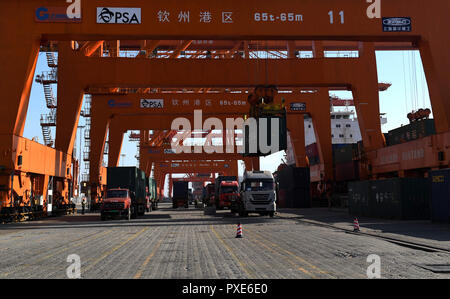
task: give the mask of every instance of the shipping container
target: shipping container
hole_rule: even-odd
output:
[[[309,168],[293,167],[293,178],[294,184],[292,192],[293,192],[292,198],[292,202],[293,208],[311,208],[310,183],[310,172]]]
[[[320,158],[317,143],[314,143],[307,146],[306,147],[306,156],[308,157],[309,165],[311,166],[316,165],[320,163]]]
[[[187,197],[188,192],[189,188],[188,182],[178,181],[174,181],[173,184],[173,197],[178,198],[182,198]]]
[[[335,182],[351,181],[359,179],[359,166],[358,161],[351,161],[349,162],[337,164],[335,166]]]
[[[436,134],[435,125],[434,119],[424,119],[426,120],[416,121],[409,124],[393,130],[389,131],[387,137],[387,145],[390,146],[407,142],[415,140],[435,134]]]
[[[286,117],[285,115],[282,117],[277,116],[263,117],[256,119],[257,131],[256,135],[251,134],[249,126],[244,126],[244,151],[243,155],[247,157],[255,157],[266,156],[272,154],[276,152],[282,151],[287,149],[287,128]],[[278,134],[275,134],[275,138],[278,138],[278,147],[276,150],[268,152],[261,152],[259,136],[265,133],[259,131],[263,128],[262,124],[266,123],[266,145],[271,148],[272,140],[272,122],[277,123],[278,121]],[[257,152],[255,153],[251,152],[253,148],[249,142],[255,142],[257,146]]]
[[[288,208],[287,195],[287,190],[283,189],[279,189],[277,193],[277,208]]]
[[[422,178],[394,178],[390,179],[355,182],[349,182],[349,213],[356,216],[364,216],[378,218],[393,219],[412,220],[429,219],[430,215],[430,189],[429,180]]]
[[[306,147],[306,155],[309,157],[318,157],[319,155],[317,143],[314,143],[307,146]]]
[[[431,220],[434,222],[450,222],[450,169],[445,169],[443,170],[431,171],[429,176],[431,185]]]
[[[429,180],[424,178],[395,178],[383,180],[372,181],[371,192],[376,217],[384,218],[409,220],[430,219],[430,189]]]
[[[333,160],[335,164],[346,163],[351,162],[353,159],[354,151],[357,147],[357,145],[355,144],[334,144],[333,147]]]
[[[354,147],[353,156],[355,160],[360,160],[364,153],[364,146],[362,141],[360,141],[356,143]],[[387,137],[387,132],[386,135]]]
[[[310,183],[310,175],[309,168],[301,168],[290,166],[286,167],[277,173],[277,179],[279,189],[278,193],[279,197],[277,203],[278,207],[283,208],[311,208]]]
[[[356,182],[349,182],[348,187],[349,196],[348,200],[349,214],[355,216],[370,216],[369,204],[370,198],[370,191],[371,181],[358,181]]]
[[[147,184],[145,172],[136,167],[108,167],[107,172],[107,189],[115,189],[119,188],[124,189],[128,189],[130,192],[131,198],[133,202],[139,205],[146,205],[147,203],[146,190]]]
[[[293,179],[292,170],[293,166],[288,166],[286,167],[285,167],[278,172],[277,173],[276,179],[279,185],[280,190],[281,189],[286,189],[284,190],[291,188],[293,185]]]
[[[172,202],[173,208],[183,207],[188,208],[189,204],[189,184],[188,182],[178,181],[174,181],[173,184],[173,191]]]

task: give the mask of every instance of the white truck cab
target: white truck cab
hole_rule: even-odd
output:
[[[241,200],[239,210],[239,216],[246,216],[250,213],[258,213],[261,215],[268,215],[272,218],[276,211],[276,194],[274,177],[270,171],[246,171],[240,187]]]

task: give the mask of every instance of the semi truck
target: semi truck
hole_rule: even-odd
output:
[[[105,220],[109,218],[117,217],[117,216],[129,219],[144,215],[146,211],[150,211],[150,203],[147,190],[148,180],[144,172],[136,167],[108,167],[107,172],[107,187],[106,194],[101,207],[101,220]]]
[[[187,182],[180,181],[176,181],[174,182],[173,183],[173,193],[172,198],[173,208],[175,209],[179,207],[183,207],[188,208],[189,206],[189,187],[188,189],[189,183]]]
[[[276,194],[274,177],[270,171],[245,171],[240,190],[240,197],[236,209],[240,217],[247,217],[249,213],[257,213],[261,215],[268,215],[272,218],[276,211]]]
[[[221,183],[224,181],[235,181],[237,182],[238,180],[236,176],[219,176],[215,179],[215,183],[214,186],[215,190],[214,194],[215,202],[216,209],[223,209],[224,207],[220,205],[220,191]]]
[[[227,208],[231,209],[235,204],[240,196],[239,191],[239,185],[238,181],[223,181],[220,183],[219,192],[219,199],[217,207],[219,209]]]

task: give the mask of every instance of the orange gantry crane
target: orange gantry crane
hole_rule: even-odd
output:
[[[162,107],[160,103],[166,103],[166,108],[169,102],[171,101],[167,101],[167,97],[170,97],[171,95],[162,96],[158,97],[153,94],[151,98],[143,99],[143,95],[137,94],[131,94],[124,96],[124,99],[117,100],[112,98],[108,95],[108,99],[103,100],[103,103],[108,103],[109,107],[102,107],[98,104],[97,110],[103,112],[101,117],[99,112],[96,117],[93,117],[94,121],[100,122],[99,128],[105,133],[109,119],[107,113],[103,113],[106,109],[110,108],[119,108],[117,109],[112,109],[117,111],[117,113],[123,114],[144,113],[145,110],[153,110],[155,114],[163,111],[167,113],[168,109]],[[212,100],[214,95],[206,95],[206,99],[198,99],[199,96],[195,95],[186,95],[182,94],[184,95],[180,95],[181,99],[176,99],[176,97],[172,95],[172,100],[171,102],[174,114],[179,116],[184,111],[178,108],[189,108],[193,106],[199,108],[208,109],[208,101],[216,104],[219,100]],[[359,68],[360,73],[363,69],[367,70],[370,65],[374,66],[374,53],[367,50],[366,53],[370,53],[363,56],[362,54],[363,58],[357,59],[356,64],[353,61],[347,65],[348,64],[342,63],[345,61],[328,61],[324,64],[330,63],[332,67],[339,64],[341,68],[345,69],[349,66],[349,70],[341,72],[347,74],[356,74],[354,67]],[[353,87],[358,85],[352,81],[356,81],[359,76],[355,75],[353,76],[349,75],[349,78],[337,79],[330,75],[329,79],[327,74],[323,76],[327,78],[315,79],[318,81],[309,83],[305,86],[314,86],[319,87],[325,85],[335,86],[337,88],[349,87],[352,83],[345,83],[347,82],[353,82]],[[320,110],[324,111],[329,124],[329,111],[322,108],[328,105],[328,95],[321,93],[326,101],[318,103],[317,101],[312,101],[312,106],[317,105],[316,107],[320,105],[321,109],[316,109],[315,115],[314,117],[318,116]],[[376,129],[369,129],[368,132],[372,132],[369,137],[370,138],[365,138],[366,144],[370,144],[371,140],[378,138],[379,142],[385,143],[380,137],[382,137],[380,129],[378,131],[378,135]],[[177,79],[181,81],[178,84],[176,80],[171,82],[171,84],[175,85],[191,87],[199,83],[193,83],[183,78],[184,79]],[[234,103],[239,103],[236,105],[240,106],[240,103],[246,104],[245,103],[242,98],[242,95],[237,95],[234,100],[230,101],[225,100],[225,102]],[[375,103],[374,109],[378,110],[378,100],[365,103],[368,107],[374,106],[370,103]],[[298,162],[298,166],[304,166],[304,159],[300,157],[305,155],[300,152]],[[306,83],[292,83],[292,80],[291,83],[280,83],[279,85],[283,86],[296,85],[301,85]],[[112,142],[110,141],[110,153],[115,153],[117,158],[119,152],[114,150],[114,146],[111,146]],[[74,63],[78,65],[79,59],[85,59],[82,57],[78,57],[72,53],[72,58],[75,58]],[[331,142],[330,140],[328,148],[330,152],[327,156],[331,161]],[[120,64],[123,62],[124,67],[129,61],[121,61],[117,60],[115,64]],[[156,106],[148,106],[142,107],[143,101],[151,104]],[[220,86],[224,80],[220,79],[214,85]],[[377,89],[375,87],[375,92],[372,92],[372,97],[378,97],[377,93]],[[301,149],[305,146],[304,145],[297,145],[297,151],[301,151]],[[221,107],[221,114],[226,111],[228,107],[224,106],[226,107]],[[134,96],[134,101],[126,100],[126,97],[130,98]],[[298,124],[293,125],[293,130],[298,129]],[[200,82],[203,82],[209,78],[209,74]],[[325,132],[326,133],[321,135],[325,137],[332,135]],[[170,122],[170,118],[169,120],[166,113],[165,115],[165,120]],[[96,105],[97,101],[94,99],[93,110],[95,110],[94,106]],[[139,106],[146,109],[141,109],[140,111],[136,110]],[[231,87],[239,83],[229,83]],[[124,75],[124,81],[128,80],[126,75]],[[115,133],[110,135],[110,139],[114,137]],[[298,138],[293,140],[302,140],[302,136]],[[97,126],[93,124],[93,129],[95,130]],[[248,83],[240,83],[241,84],[248,86]],[[158,108],[156,104],[159,101],[160,104]],[[118,161],[114,158],[109,161]],[[106,133],[103,134],[99,132],[99,134],[106,136]],[[319,121],[317,127],[321,127]],[[122,122],[120,123],[129,123],[128,121]],[[299,82],[303,80],[308,80],[306,79],[300,79]],[[299,97],[296,94],[293,98]],[[321,62],[325,61],[324,59],[320,60]],[[139,105],[138,103],[139,99],[141,101]],[[155,124],[155,118],[152,123]],[[360,87],[360,91],[364,89]],[[328,127],[328,132],[331,129]],[[195,61],[194,65],[198,63]],[[112,77],[111,80],[115,80]],[[115,96],[119,98],[119,95]],[[323,143],[325,148],[325,141],[324,143]],[[118,139],[121,140],[120,136]],[[95,172],[93,175],[96,176]],[[190,111],[192,114],[192,109]],[[372,134],[374,136],[372,139]],[[184,103],[187,102],[187,105]],[[369,55],[371,53],[373,55]],[[286,80],[290,80],[286,78]],[[183,107],[177,106],[179,105]],[[374,147],[373,143],[372,147]],[[206,101],[206,108],[205,106]],[[141,120],[142,118],[138,119]],[[376,74],[376,68],[375,71]]]
[[[152,88],[170,89],[191,88],[204,91],[216,88],[248,88],[263,84],[277,85],[281,88],[302,87],[343,87],[353,91],[368,161],[368,168],[372,175],[379,175],[386,171],[402,171],[419,167],[443,167],[449,165],[450,106],[445,104],[450,95],[447,72],[450,66],[450,58],[446,50],[450,37],[440,30],[450,23],[446,16],[450,3],[445,0],[431,0],[424,11],[419,0],[392,0],[383,5],[379,18],[367,13],[370,4],[351,0],[331,0],[302,3],[290,0],[275,2],[266,0],[258,1],[258,10],[252,2],[232,0],[225,2],[200,0],[193,6],[182,0],[169,2],[136,0],[127,8],[135,14],[135,24],[106,20],[97,14],[99,3],[92,1],[76,1],[82,6],[74,9],[76,15],[60,18],[61,12],[73,5],[60,0],[24,1],[3,1],[0,5],[0,64],[7,80],[0,80],[0,86],[8,103],[0,113],[2,119],[0,157],[1,172],[0,179],[2,208],[28,206],[28,198],[43,196],[44,200],[57,193],[67,204],[71,194],[73,147],[81,106],[82,93],[100,89],[109,92],[118,92],[125,87],[148,91]],[[402,145],[385,148],[380,128],[374,49],[416,49],[420,51],[427,79],[438,134],[415,146],[424,155],[412,155],[420,159],[398,160],[412,145]],[[58,104],[55,150],[22,138],[33,76],[40,46],[51,46],[57,44],[60,64],[67,65],[58,67]],[[295,57],[295,50],[310,48],[319,53],[331,48],[363,49],[359,54],[370,62],[361,67],[363,59],[315,58],[306,60]],[[254,40],[261,41],[267,52],[279,49],[279,40],[289,40],[289,54],[273,53],[279,59],[240,59],[234,52],[244,45],[245,57],[249,57],[250,46]],[[204,55],[192,54],[193,59],[148,59],[160,44],[167,57],[187,56],[182,53],[198,40],[225,40],[216,44],[226,49],[215,53],[213,44],[201,45],[205,48],[212,47]],[[129,40],[127,47],[140,50],[138,59],[119,58],[120,48],[119,40]],[[120,1],[102,1],[103,6],[120,6]],[[207,21],[198,17],[201,11],[206,11],[210,17]],[[175,42],[178,51],[173,50],[174,44],[166,41],[184,39],[181,45]],[[397,157],[398,161],[380,159],[385,154]],[[192,18],[174,19],[182,11]],[[296,131],[293,142],[301,142],[301,133]],[[104,49],[112,53],[111,57],[101,57]],[[430,19],[440,19],[441,25],[436,27]],[[51,194],[46,182],[55,182]],[[315,40],[311,45],[302,41]],[[72,54],[74,48],[78,49],[76,56]]]

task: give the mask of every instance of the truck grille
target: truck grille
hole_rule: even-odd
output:
[[[253,194],[252,197],[253,199],[250,201],[254,204],[266,204],[270,203],[269,194]]]
[[[124,209],[124,203],[105,203],[104,205],[104,209],[113,210],[117,210]]]

